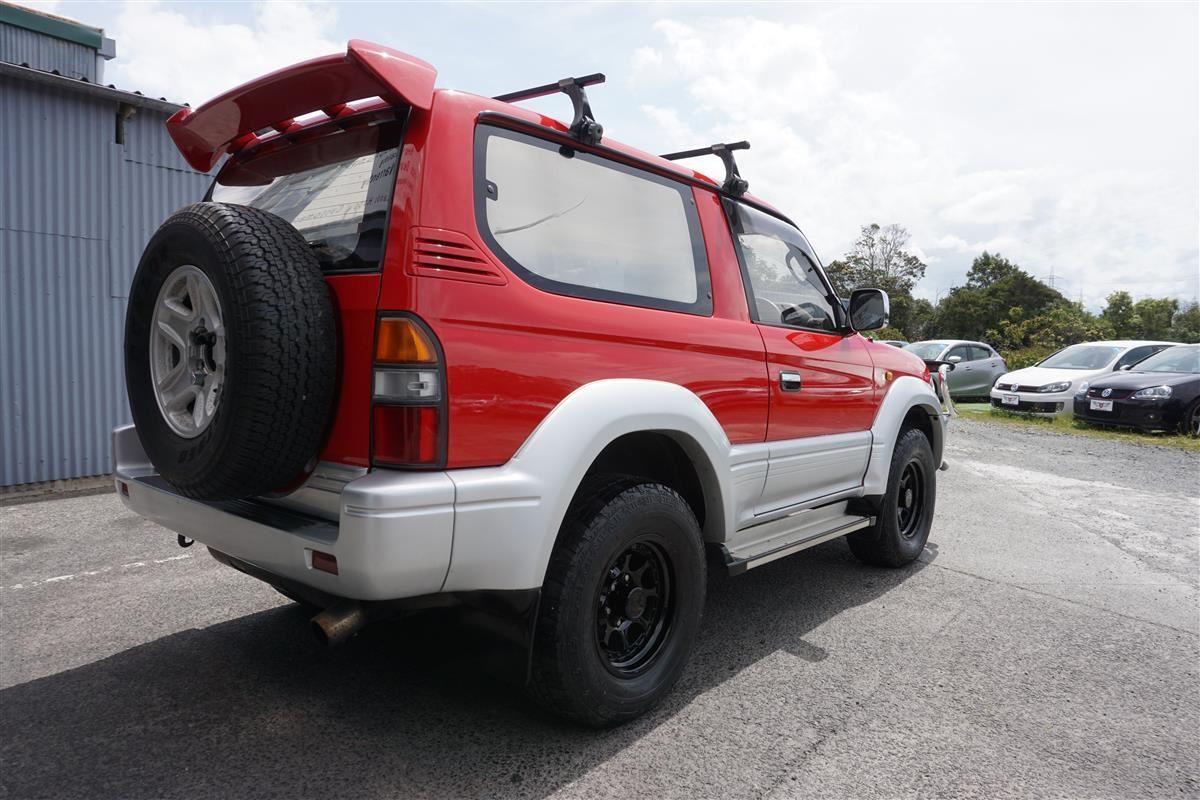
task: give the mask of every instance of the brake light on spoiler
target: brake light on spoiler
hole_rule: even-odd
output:
[[[374,43],[352,39],[345,53],[316,58],[282,69],[242,85],[194,109],[183,108],[166,122],[168,132],[188,164],[198,171],[207,172],[227,153],[234,153],[257,141],[258,131],[274,131],[283,136],[291,132],[297,117],[319,111],[331,118],[347,113],[349,102],[376,97],[395,105],[406,105],[425,110],[431,108],[436,68],[417,58]]]

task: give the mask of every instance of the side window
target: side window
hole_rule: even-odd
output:
[[[968,345],[957,345],[949,350],[943,359],[948,361],[953,357],[958,357],[960,361],[968,361],[972,360],[971,349]]]
[[[736,209],[734,232],[739,256],[747,283],[752,317],[759,323],[835,332],[838,328],[838,317],[835,311],[836,299],[802,244],[803,238],[797,230],[770,215],[740,204]]]
[[[631,305],[702,314],[712,313],[709,275],[698,215],[690,187],[612,162],[575,149],[510,131],[481,125],[476,137],[476,217],[490,248],[523,280],[548,292]]]
[[[968,360],[975,361],[984,360],[992,358],[992,352],[986,347],[977,345],[973,345],[969,348],[970,352],[970,356]]]
[[[1156,346],[1143,346],[1133,348],[1120,358],[1114,365],[1114,369],[1118,370],[1127,365],[1132,365],[1150,356],[1163,348]]]

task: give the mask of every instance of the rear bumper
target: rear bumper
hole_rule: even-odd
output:
[[[369,601],[415,597],[441,592],[449,570],[454,524],[455,485],[447,472],[405,473],[380,469],[349,481],[330,493],[332,512],[324,517],[261,501],[198,501],[181,496],[156,474],[132,425],[114,429],[115,480],[118,494],[129,509],[175,532],[274,574],[334,596]],[[337,557],[337,575],[312,568],[313,550]]]

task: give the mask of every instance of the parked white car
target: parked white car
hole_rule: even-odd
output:
[[[1074,395],[1087,389],[1089,382],[1103,375],[1126,368],[1176,343],[1154,341],[1117,340],[1083,343],[1069,346],[1054,353],[1034,366],[1007,373],[998,378],[990,393],[992,407],[1036,414],[1072,413],[1072,403]]]

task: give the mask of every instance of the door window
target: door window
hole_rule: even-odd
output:
[[[752,319],[763,324],[835,332],[839,329],[838,301],[808,251],[807,244],[798,230],[771,216],[748,206],[738,205],[734,230],[740,260],[746,281]]]
[[[988,348],[977,345],[973,345],[968,348],[970,354],[968,360],[974,361],[985,360],[992,358],[992,353]]]
[[[1157,346],[1141,346],[1132,348],[1115,363],[1114,370],[1118,370],[1127,365],[1133,365],[1156,353],[1163,349],[1163,347]]]
[[[957,357],[962,362],[973,360],[970,347],[966,345],[958,345],[954,347],[945,355],[944,360],[950,361],[953,357]]]

